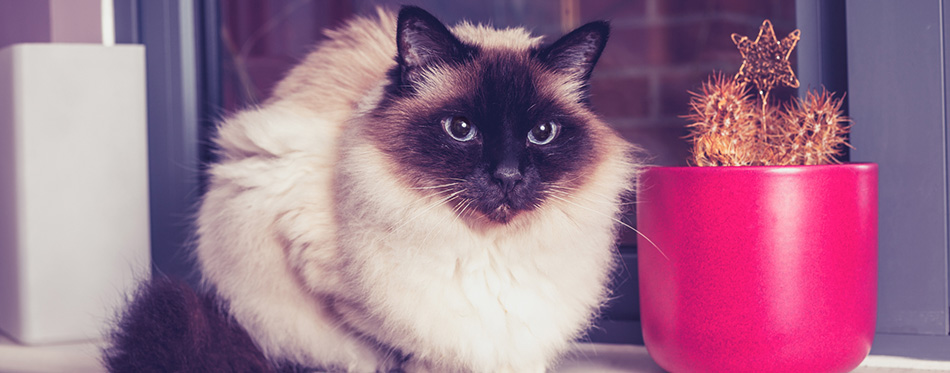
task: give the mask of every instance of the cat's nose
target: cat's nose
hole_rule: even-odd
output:
[[[521,181],[523,177],[519,169],[518,165],[506,162],[498,165],[493,174],[494,179],[502,186],[505,192],[509,192]]]

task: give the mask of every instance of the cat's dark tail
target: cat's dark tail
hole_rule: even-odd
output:
[[[142,285],[120,319],[111,336],[111,344],[103,352],[103,362],[110,372],[270,372],[287,371],[272,364],[255,345],[243,328],[224,312],[211,295],[198,295],[187,283],[162,276],[157,276]]]

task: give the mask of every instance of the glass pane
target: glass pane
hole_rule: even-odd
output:
[[[279,80],[321,40],[323,30],[338,25],[353,14],[352,2],[344,0],[322,1],[299,0],[248,1],[238,0],[220,0],[221,19],[222,79],[222,102],[225,112],[233,112],[249,105],[262,102]]]

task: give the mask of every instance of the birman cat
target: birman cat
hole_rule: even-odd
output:
[[[220,159],[209,168],[210,183],[197,215],[195,256],[208,295],[198,295],[169,280],[156,280],[140,292],[120,323],[106,358],[111,369],[193,369],[376,372],[545,372],[588,329],[609,295],[608,285],[618,258],[614,249],[624,199],[631,191],[638,165],[637,151],[591,111],[588,80],[609,36],[607,22],[588,23],[547,45],[521,28],[499,29],[464,22],[449,28],[421,8],[403,7],[398,15],[381,9],[376,16],[355,18],[336,30],[281,81],[268,101],[223,120],[214,139]],[[179,333],[159,333],[166,319],[182,325]],[[160,337],[144,339],[134,333],[154,333]],[[181,341],[164,342],[166,334]]]

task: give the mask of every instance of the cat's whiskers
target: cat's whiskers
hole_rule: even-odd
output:
[[[456,204],[455,208],[453,208],[453,213],[455,216],[453,223],[457,222],[462,215],[465,211],[467,207],[471,205],[475,201],[468,198],[461,198],[462,201]]]
[[[571,195],[564,191],[558,190],[547,189],[542,192],[555,200],[556,199],[573,205],[577,205],[558,196],[557,193],[563,196],[579,197],[576,195]],[[570,214],[560,207],[557,207],[553,209],[559,212],[570,222],[576,227],[581,228],[581,224]],[[627,273],[632,273],[627,266],[626,262],[620,260],[621,254],[618,247],[614,246],[613,250],[623,271]],[[636,230],[629,226],[620,222],[623,225],[634,230],[636,233]],[[616,219],[612,219],[610,220],[617,221]],[[590,201],[596,203],[598,201]],[[604,214],[600,214],[605,216]]]
[[[458,190],[446,196],[442,195],[446,192],[435,192],[436,195],[443,198],[436,200],[408,219],[404,220],[401,224],[391,229],[384,240],[396,233],[406,226],[435,208],[445,205],[450,200],[464,192],[464,189]]]
[[[590,193],[597,197],[603,198],[603,200],[594,199],[580,193],[569,193],[569,191],[576,191],[577,189],[563,187],[552,186],[551,190],[547,192],[556,193],[560,193],[561,196],[569,196],[573,198],[596,204],[601,204],[607,202],[611,204],[623,207],[636,205],[636,202],[619,202],[615,201],[611,202],[611,198],[605,195],[595,192],[587,191],[584,193]],[[623,213],[626,214],[629,210],[624,210]]]
[[[544,185],[545,187],[563,192],[575,192],[580,190],[580,189],[557,184],[553,183],[545,183]],[[589,190],[585,190],[584,193],[586,194],[588,193],[605,199],[606,200],[612,200],[613,198],[598,192]],[[631,205],[636,205],[635,200],[630,202],[617,202],[613,204],[624,206]],[[585,197],[580,197],[593,202],[597,202]],[[576,195],[572,194],[574,196],[578,196]]]
[[[463,202],[459,204],[460,208],[456,215],[461,218],[467,215],[471,215],[471,211],[469,209],[476,201],[475,199],[463,198]]]
[[[572,205],[576,207],[581,208],[609,219],[631,230],[651,244],[665,259],[669,261],[669,257],[648,237],[632,226],[616,218],[582,205],[561,197],[553,193],[548,196],[555,199]]]
[[[421,247],[425,247],[430,237],[435,230],[431,229],[427,230],[426,234],[418,246]],[[453,214],[452,222],[452,226],[458,220],[459,216],[457,212],[461,203],[456,203],[452,210]],[[463,189],[456,192],[449,196],[448,200],[445,201],[445,203],[461,198],[458,196],[466,190]],[[468,199],[462,198],[463,202]]]
[[[554,209],[561,213],[566,219],[580,229],[581,226],[571,214],[569,214],[562,208],[558,207]],[[632,273],[627,266],[626,262],[622,260],[618,260],[621,267],[624,272],[628,273]],[[617,258],[621,258],[621,254],[618,247],[614,247],[614,252]],[[545,193],[553,194],[555,192],[550,190],[546,190]],[[567,194],[563,192],[559,192],[566,196]],[[556,198],[557,196],[551,195],[552,198]]]
[[[455,226],[459,219],[463,211],[475,201],[464,197],[459,197],[459,193],[464,192],[464,189],[451,197],[446,203],[454,200],[461,199],[461,202],[456,203],[452,210],[452,214],[453,216],[451,226]],[[419,245],[419,247],[425,247],[426,242],[428,241],[431,235],[434,230],[428,230],[425,236]]]
[[[454,182],[450,183],[430,186],[418,187],[409,188],[409,189],[416,190],[423,190],[442,189],[451,188],[457,186],[461,184],[461,182]]]

